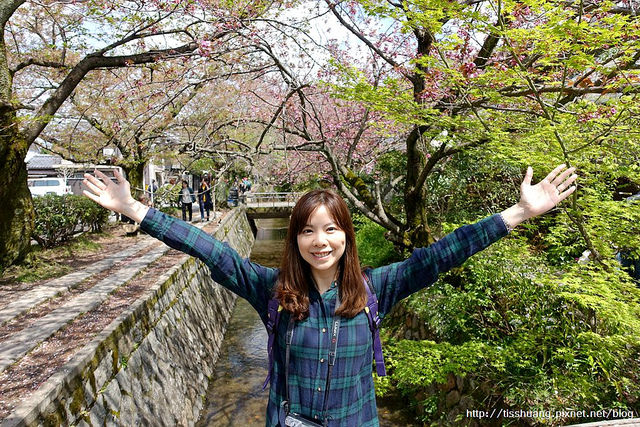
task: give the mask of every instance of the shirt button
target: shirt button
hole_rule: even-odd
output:
[[[321,391],[321,387],[318,387],[317,391],[318,390],[319,393]]]
[[[326,328],[322,328],[322,332],[325,333],[326,332]]]
[[[320,361],[320,363],[323,363],[324,362],[324,358],[321,358]]]

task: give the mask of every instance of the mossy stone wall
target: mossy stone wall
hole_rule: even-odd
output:
[[[236,297],[211,279],[208,268],[198,260],[190,257],[162,276],[151,289],[88,345],[65,366],[64,371],[55,375],[4,422],[8,425],[48,426],[59,425],[96,426],[113,425],[193,425],[198,418]],[[238,208],[228,214],[214,235],[218,239],[226,241],[243,256],[249,255],[254,239],[244,209]]]

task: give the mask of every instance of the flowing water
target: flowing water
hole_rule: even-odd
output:
[[[197,426],[264,426],[268,393],[268,389],[262,391],[262,385],[267,373],[268,362],[267,357],[267,333],[257,314],[245,299],[238,298],[220,352],[214,373],[207,393],[205,405],[201,413]],[[283,243],[288,223],[288,219],[257,220],[258,232],[251,256],[252,261],[268,266],[277,267],[283,250]],[[396,400],[378,399],[378,408],[381,426],[416,425],[403,411],[404,404]]]

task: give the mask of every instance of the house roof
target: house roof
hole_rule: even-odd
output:
[[[52,155],[36,154],[27,162],[27,169],[53,169],[56,165],[60,165],[62,162],[62,158],[56,155]]]

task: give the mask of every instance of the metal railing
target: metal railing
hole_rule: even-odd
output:
[[[303,193],[283,192],[246,192],[241,197],[241,201],[250,207],[283,207],[294,206],[297,201],[302,194]]]

